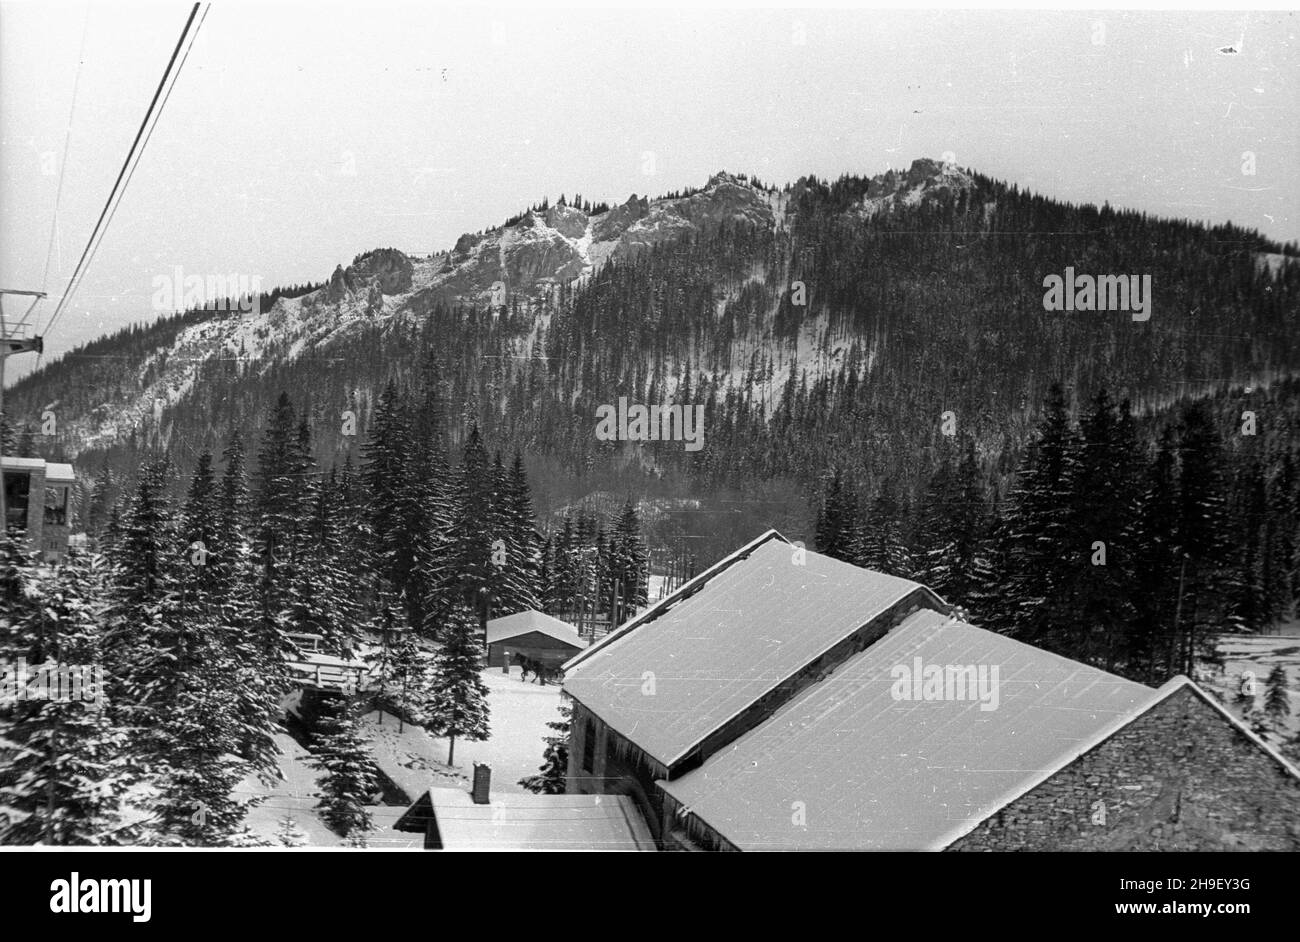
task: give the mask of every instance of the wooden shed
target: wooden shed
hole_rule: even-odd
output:
[[[489,666],[499,668],[508,666],[517,654],[550,667],[557,667],[585,648],[586,644],[572,625],[539,611],[528,610],[488,621],[487,627],[488,657]]]

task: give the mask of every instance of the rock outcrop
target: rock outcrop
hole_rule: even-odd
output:
[[[587,215],[580,210],[567,205],[552,207],[546,211],[544,219],[547,226],[557,231],[567,239],[580,239],[585,235],[589,221]]]
[[[612,209],[598,220],[593,227],[593,240],[598,242],[611,241],[618,238],[634,223],[649,214],[649,200],[645,197],[638,198],[634,193],[625,203]]]
[[[383,293],[388,295],[405,293],[411,290],[414,267],[410,258],[395,248],[377,249],[359,256],[347,270],[346,275],[349,285],[355,286],[368,285],[377,278]]]
[[[337,304],[350,297],[351,293],[347,281],[346,274],[342,266],[338,264],[323,292],[325,302],[332,304]]]

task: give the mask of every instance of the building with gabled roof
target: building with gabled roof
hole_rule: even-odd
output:
[[[564,690],[573,700],[572,728],[578,732],[570,748],[569,792],[605,792],[611,782],[619,782],[641,805],[653,827],[661,820],[662,800],[656,781],[673,778],[700,764],[847,657],[863,649],[919,608],[944,608],[943,601],[918,583],[866,570],[792,544],[773,529],[752,541],[565,664]]]
[[[551,667],[557,667],[583,650],[587,645],[572,625],[545,613],[531,609],[490,620],[487,625],[488,664],[492,667],[507,668],[516,654]]]
[[[1300,772],[1189,680],[1180,677],[1157,690],[967,624],[926,588],[804,551],[769,531],[566,664],[565,690],[574,700],[567,789],[573,792],[623,794],[637,802],[663,848],[733,850],[802,849],[1300,849]]]
[[[923,609],[773,713],[766,721],[681,778],[663,783],[675,819],[688,832],[744,850],[787,849],[917,850],[943,848],[963,825],[985,819],[1005,804],[1038,772],[1064,766],[1079,746],[1157,698],[1153,689],[931,611]],[[941,689],[925,690],[924,670],[933,664],[943,670]],[[986,679],[982,701],[978,675],[982,667]]]

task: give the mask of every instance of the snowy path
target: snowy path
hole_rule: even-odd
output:
[[[535,773],[541,764],[545,737],[553,733],[545,724],[559,718],[560,688],[553,684],[544,686],[521,682],[517,666],[507,676],[499,670],[485,669],[482,675],[489,692],[491,737],[486,742],[456,742],[456,769],[446,766],[447,741],[408,724],[401,731],[394,715],[372,712],[360,718],[360,726],[371,739],[372,752],[381,768],[403,790],[414,797],[431,787],[468,787],[472,764],[476,761],[492,766],[492,791],[520,793],[519,779]],[[252,775],[238,786],[237,794],[264,799],[246,817],[247,826],[259,837],[274,841],[284,818],[289,815],[305,838],[305,846],[338,847],[346,842],[327,828],[313,808],[318,803],[317,773],[308,763],[311,754],[285,732],[275,739],[282,753],[277,762],[284,780],[267,783]],[[374,806],[376,831],[371,834],[371,847],[420,847],[422,837],[391,831],[391,825],[406,808]]]
[[[273,737],[281,752],[276,762],[284,779],[268,783],[256,776],[248,776],[235,790],[236,795],[242,797],[261,797],[262,801],[248,812],[244,822],[254,834],[265,839],[274,841],[285,817],[289,817],[305,839],[305,846],[336,847],[344,842],[325,825],[314,809],[319,800],[316,785],[317,772],[308,765],[309,753],[287,733],[279,732]]]
[[[559,718],[560,687],[553,684],[543,686],[519,681],[520,668],[513,666],[508,676],[499,669],[484,669],[482,677],[489,690],[490,738],[483,742],[457,741],[455,749],[456,766],[467,776],[471,774],[473,762],[487,763],[492,769],[492,791],[522,793],[518,780],[538,771],[545,747],[544,738],[554,733],[545,724]],[[447,741],[436,739],[438,761],[446,763]]]
[[[468,779],[463,775],[447,767],[445,744],[429,735],[423,728],[407,724],[399,724],[398,718],[388,712],[381,715],[376,710],[361,717],[360,726],[371,739],[371,752],[380,768],[413,801],[431,787],[459,787],[468,785]]]

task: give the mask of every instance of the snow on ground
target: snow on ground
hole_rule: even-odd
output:
[[[455,748],[455,766],[469,776],[474,762],[486,763],[492,770],[491,790],[495,792],[519,793],[525,791],[518,784],[519,779],[537,773],[545,750],[544,737],[555,734],[545,724],[559,718],[560,687],[553,684],[543,685],[520,681],[520,668],[512,667],[508,676],[498,668],[485,668],[482,677],[489,690],[490,738],[483,742],[470,742],[458,739]],[[440,738],[435,740],[438,760],[445,763],[447,754],[447,740]]]
[[[400,849],[424,849],[424,835],[420,833],[397,831],[393,826],[400,817],[406,812],[407,808],[390,806],[377,806],[369,808],[373,824],[372,830],[365,835],[366,847],[387,850]]]
[[[401,789],[412,802],[431,787],[468,787],[468,780],[465,775],[447,767],[445,742],[434,738],[422,728],[408,723],[399,725],[399,719],[390,713],[374,711],[362,717],[360,723],[362,730],[370,737],[372,754],[381,771]]]
[[[286,816],[291,818],[302,839],[301,847],[340,847],[348,842],[328,828],[315,809],[320,799],[317,786],[318,772],[309,765],[311,753],[289,735],[282,732],[274,736],[281,753],[277,761],[282,779],[269,782],[255,775],[248,777],[236,789],[236,796],[259,801],[245,817],[245,824],[256,837],[276,842]],[[362,728],[371,735],[376,761],[399,786],[412,794],[417,794],[433,785],[467,787],[467,780],[446,768],[434,754],[437,750],[434,740],[422,729],[408,725],[400,734],[396,718],[386,713],[381,724],[377,711],[362,717]],[[423,847],[423,836],[394,831],[392,825],[408,808],[403,806],[378,805],[369,807],[375,828],[365,836],[367,846],[379,848]]]
[[[664,598],[668,594],[667,587],[668,577],[662,574],[650,573],[647,578],[647,595],[650,605]]]
[[[244,822],[253,834],[264,839],[274,841],[286,816],[291,818],[304,839],[303,846],[336,847],[343,843],[342,839],[326,826],[314,809],[319,800],[316,785],[317,772],[308,764],[310,753],[286,732],[277,732],[274,739],[281,752],[277,764],[282,779],[270,782],[256,775],[249,776],[235,788],[235,795],[244,799],[260,799],[259,803],[248,811]]]
[[[1253,673],[1255,679],[1256,709],[1263,709],[1266,690],[1266,680],[1273,667],[1280,663],[1287,674],[1292,713],[1285,724],[1285,736],[1291,738],[1300,733],[1300,626],[1293,625],[1286,628],[1287,634],[1267,635],[1227,635],[1220,639],[1219,648],[1224,658],[1224,674],[1204,684],[1224,694],[1225,704],[1234,715],[1241,716],[1243,708],[1234,701],[1246,671]],[[1270,744],[1276,747],[1279,743],[1276,737],[1270,737]]]
[[[498,670],[485,669],[482,676],[489,690],[491,739],[480,743],[457,740],[454,769],[447,766],[447,739],[434,737],[420,727],[404,724],[401,730],[395,715],[373,711],[360,718],[361,729],[370,737],[372,753],[382,772],[413,800],[430,787],[468,788],[473,761],[489,764],[493,771],[492,791],[520,793],[519,779],[535,773],[541,764],[545,737],[553,732],[545,725],[559,716],[560,687],[521,682],[517,666],[507,675]],[[246,814],[246,823],[255,836],[274,841],[287,815],[305,838],[304,846],[336,847],[347,843],[326,826],[314,808],[319,800],[316,770],[309,765],[310,753],[287,733],[278,733],[275,740],[282,753],[277,762],[282,778],[271,782],[252,775],[237,787],[236,795],[259,802]],[[392,826],[407,806],[371,806],[375,829],[366,836],[367,846],[389,848],[422,846],[423,836],[393,831]]]

